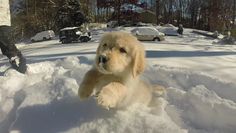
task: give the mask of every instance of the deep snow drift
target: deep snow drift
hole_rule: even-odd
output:
[[[236,130],[236,86],[235,82],[236,78],[235,74],[236,70],[236,46],[231,46],[213,45],[212,42],[217,41],[187,32],[183,37],[166,37],[166,41],[157,43],[153,42],[143,42],[147,52],[147,67],[142,77],[149,80],[153,84],[159,84],[165,86],[167,91],[166,96],[162,97],[154,96],[151,105],[147,107],[140,105],[134,105],[122,110],[118,110],[112,109],[108,111],[98,106],[94,98],[84,101],[80,101],[77,95],[79,85],[86,71],[92,66],[98,41],[105,30],[98,30],[92,34],[94,35],[94,41],[87,43],[78,43],[62,45],[56,40],[31,44],[26,44],[18,45],[28,60],[28,64],[29,70],[27,74],[23,75],[11,69],[7,70],[9,66],[6,57],[0,57],[0,133],[10,132],[15,133],[85,133],[89,132],[96,133],[176,133],[234,133]]]

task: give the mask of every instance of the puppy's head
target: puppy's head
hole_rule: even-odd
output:
[[[96,58],[96,66],[99,71],[104,74],[111,74],[118,75],[131,74],[135,77],[140,74],[144,70],[145,64],[145,52],[143,47],[141,43],[135,37],[128,33],[122,32],[111,32],[113,33],[108,33],[103,36],[97,49]]]

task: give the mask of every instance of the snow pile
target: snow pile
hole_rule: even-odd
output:
[[[235,99],[236,91],[236,85],[232,83],[228,82],[221,81],[217,79],[212,78],[206,75],[187,71],[180,69],[168,68],[161,66],[152,66],[147,70],[146,75],[153,84],[157,83],[162,84],[167,87],[167,100],[169,104],[166,109],[168,113],[175,122],[185,128],[190,132],[201,132],[224,132],[231,133],[235,132],[236,128],[236,120],[234,116],[236,115],[236,97]],[[158,75],[159,76],[153,79],[154,75]]]
[[[186,120],[191,127],[192,124],[196,128],[205,129],[206,131],[213,132],[224,132],[231,133],[235,132],[236,122],[236,120],[234,116],[236,115],[236,103],[230,100],[221,98],[214,91],[208,90],[204,85],[201,85],[194,87],[187,91],[184,91],[173,88],[169,88],[168,91],[168,96],[170,99],[170,103],[176,103],[177,108],[182,110],[182,113],[180,113],[181,117]],[[176,99],[176,96],[180,96],[178,97]],[[184,103],[185,104],[180,104],[180,103]]]
[[[32,106],[39,104],[47,104],[51,102],[55,99],[59,99],[66,96],[69,96],[69,94],[76,94],[78,86],[75,78],[78,77],[79,78],[74,70],[78,64],[78,59],[76,58],[71,58],[70,65],[70,70],[69,72],[67,64],[69,57],[63,61],[49,62],[36,63],[29,65],[29,70],[28,74],[24,75],[19,73],[14,70],[7,70],[5,76],[1,76],[1,83],[0,88],[1,99],[0,103],[1,103],[0,111],[1,121],[1,125],[0,132],[6,131],[10,126],[8,120],[12,119],[10,123],[12,123],[14,119],[15,112],[22,107],[22,108]],[[74,78],[70,78],[66,76],[66,74],[70,75],[76,77]],[[77,64],[72,64],[76,62]],[[20,108],[17,106],[21,106]]]
[[[163,67],[165,66],[152,66],[148,68],[143,77],[149,79],[152,84],[161,84],[167,87],[167,97],[163,98],[155,96],[150,106],[146,107],[141,105],[134,105],[122,110],[106,110],[98,106],[93,98],[86,101],[80,101],[77,95],[78,88],[84,74],[91,66],[91,64],[81,63],[77,57],[69,57],[62,60],[51,62],[46,61],[29,65],[29,72],[25,75],[20,74],[13,70],[8,70],[5,74],[5,76],[1,76],[1,82],[0,86],[1,90],[1,104],[0,111],[1,121],[0,132],[6,132],[9,128],[12,133],[38,133],[42,132],[46,133],[59,132],[69,133],[84,132],[102,132],[107,133],[114,132],[147,133],[145,132],[156,133],[182,133],[191,132],[195,133],[210,132],[232,132],[236,130],[236,119],[232,116],[236,116],[235,92],[233,84],[221,82],[206,76],[182,70]],[[221,86],[228,87],[230,94],[226,91],[222,91],[218,88],[216,88]]]
[[[8,70],[6,74],[1,81],[5,84],[1,84],[1,95],[1,112],[0,116],[5,116],[8,118],[2,118],[1,121],[5,127],[1,127],[1,132],[6,131],[9,127],[11,131],[24,133],[31,132],[37,133],[38,132],[93,132],[93,131],[100,132],[161,132],[187,132],[175,124],[167,114],[165,110],[168,101],[158,97],[154,99],[155,103],[150,107],[144,107],[141,105],[135,105],[130,107],[126,110],[111,110],[109,111],[102,108],[98,107],[94,99],[82,102],[81,103],[77,95],[78,83],[81,82],[84,73],[91,67],[85,64],[80,64],[77,57],[69,57],[65,59],[52,62],[42,62],[29,65],[29,71],[27,75],[18,74],[15,70]]]
[[[188,131],[182,129],[174,123],[164,110],[166,106],[166,102],[165,100],[160,98],[161,99],[156,99],[158,104],[152,107],[147,107],[138,105],[134,105],[129,107],[125,110],[119,110],[112,112],[108,112],[105,114],[110,114],[106,117],[101,118],[85,123],[84,123],[80,126],[69,131],[72,132],[96,132],[101,133],[99,132],[108,133],[113,132],[118,133],[122,132],[137,133],[144,133],[148,132],[159,133],[163,133],[167,132],[172,133],[184,133]]]

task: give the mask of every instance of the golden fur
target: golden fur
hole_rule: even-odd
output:
[[[143,46],[135,37],[128,33],[120,32],[112,32],[104,35],[101,40],[96,52],[95,65],[92,69],[87,72],[81,84],[78,92],[81,99],[87,98],[95,91],[97,95],[97,100],[98,104],[106,108],[123,107],[133,103],[137,103],[148,104],[152,97],[152,90],[150,86],[144,82],[140,80],[139,75],[144,71],[145,67],[145,51]]]

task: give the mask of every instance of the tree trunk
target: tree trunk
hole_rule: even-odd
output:
[[[156,0],[156,23],[159,24],[160,22],[159,18],[160,14],[160,1],[158,0]]]
[[[234,0],[233,5],[233,29],[235,27],[235,23],[236,15],[236,0]]]
[[[182,1],[183,0],[179,0],[179,6],[178,19],[178,25],[183,22],[181,22],[182,20],[183,9],[181,8],[183,8]]]
[[[118,0],[117,3],[117,20],[119,26],[120,24],[120,12],[121,4],[121,0]]]
[[[169,4],[168,17],[168,23],[172,23],[173,19],[172,21],[173,17],[173,11],[172,7],[173,5],[173,1],[171,0],[169,0]]]

